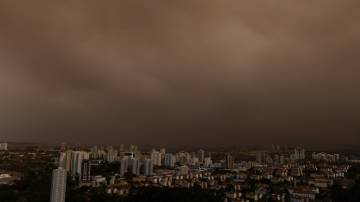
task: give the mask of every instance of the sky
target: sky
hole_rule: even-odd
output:
[[[255,0],[248,1],[230,0],[126,0],[122,1],[114,0],[101,1],[95,0],[61,1],[37,0],[1,0],[0,5],[0,141],[54,142],[119,144],[123,143],[224,146],[228,145],[286,143],[293,144],[360,144],[360,16],[358,0],[273,1]]]

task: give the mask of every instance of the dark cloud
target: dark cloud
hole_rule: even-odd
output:
[[[360,15],[357,9],[360,5],[357,0],[333,1],[250,1],[112,1],[64,1],[60,2],[4,0],[0,2],[0,114],[0,138],[11,141],[54,141],[111,143],[115,142],[193,144],[233,144],[278,142],[299,143],[359,143],[360,97],[359,91],[360,81],[359,54],[360,50]]]

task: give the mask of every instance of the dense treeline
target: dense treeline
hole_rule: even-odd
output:
[[[23,176],[22,180],[18,181],[13,185],[0,185],[0,202],[48,202],[50,197],[51,183],[51,179],[52,171],[54,168],[53,161],[51,160],[51,156],[43,156],[38,153],[37,159],[32,158],[34,157],[28,153],[24,153],[24,156],[21,158],[15,155],[9,156],[9,153],[3,153],[1,157],[3,161],[0,162],[0,169],[21,172]]]
[[[360,179],[356,180],[354,185],[349,189],[347,190],[340,188],[342,187],[338,185],[334,185],[331,189],[331,197],[334,202],[359,202],[360,200]]]
[[[341,185],[336,184],[332,187],[330,192],[332,200],[336,202],[359,202],[360,200],[360,165],[358,164],[354,164],[350,169],[347,174],[348,179],[355,179],[355,183],[349,188],[351,189],[342,189]]]

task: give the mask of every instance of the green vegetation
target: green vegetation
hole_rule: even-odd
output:
[[[54,167],[52,157],[53,159],[53,153],[37,152],[14,152],[10,153],[4,152],[0,154],[1,163],[0,164],[0,169],[3,170],[16,171],[22,173],[23,177],[21,181],[16,182],[16,184],[11,186],[5,185],[0,186],[0,196],[1,202],[42,202],[49,201],[50,196],[51,184],[51,179],[52,171]]]

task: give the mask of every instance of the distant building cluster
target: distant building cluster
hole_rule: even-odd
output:
[[[293,148],[291,151],[286,145],[283,149],[278,145],[274,146],[273,144],[271,151],[258,151],[256,157],[256,162],[260,163],[271,164],[279,164],[292,163],[301,160],[305,160],[306,156],[306,152],[304,148],[299,147]]]
[[[63,202],[62,199],[54,200],[62,197],[65,191],[63,185],[67,175],[81,186],[100,187],[106,187],[105,192],[111,195],[120,196],[127,196],[134,187],[152,187],[189,188],[196,186],[216,192],[220,190],[224,191],[224,200],[229,202],[234,201],[254,201],[265,200],[284,201],[290,199],[294,201],[308,201],[315,200],[317,195],[323,190],[332,186],[335,179],[343,179],[350,167],[339,154],[315,153],[309,154],[304,148],[273,145],[271,149],[252,152],[254,159],[246,161],[236,161],[236,154],[229,152],[221,153],[222,158],[214,160],[211,153],[201,149],[189,152],[187,151],[169,152],[164,148],[151,150],[143,153],[136,145],[130,145],[127,149],[123,144],[117,147],[109,146],[94,146],[88,149],[78,150],[68,150],[62,145],[62,150],[59,157],[59,168],[53,171],[53,190],[51,196],[52,202]],[[109,175],[98,171],[105,165],[116,165],[116,172]],[[278,184],[282,186],[280,190],[270,188],[270,184]],[[253,188],[249,182],[257,182],[257,187]]]
[[[7,151],[8,149],[8,143],[0,143],[0,151]]]
[[[312,159],[319,161],[324,161],[335,162],[340,160],[340,155],[338,154],[329,154],[322,152],[320,153],[312,153]]]
[[[83,151],[74,151],[68,150],[70,151],[62,152],[60,155],[59,163],[59,167],[62,167],[74,177],[77,176],[81,176],[82,172],[83,163],[84,161],[89,159],[91,157],[90,156],[89,152]]]

